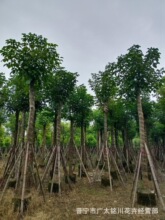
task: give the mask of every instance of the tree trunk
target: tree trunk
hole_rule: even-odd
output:
[[[69,148],[68,157],[69,171],[69,175],[73,175],[73,171],[72,167],[74,154],[74,145],[73,147],[74,143],[74,123],[72,119],[70,121],[70,135]]]
[[[122,130],[123,142],[124,142],[123,153],[126,160],[129,159],[127,157],[127,153],[129,150],[129,143],[128,139],[127,128],[126,127]]]
[[[85,165],[86,162],[86,158],[85,154],[86,156],[85,151],[85,129],[83,121],[81,124],[81,144],[82,156],[82,160]]]
[[[70,120],[70,137],[69,146],[73,146],[74,140],[74,121],[72,120]]]
[[[35,113],[35,94],[34,83],[32,82],[30,83],[29,94],[29,116],[28,121],[27,136],[27,142],[29,142],[29,144],[33,145],[34,141],[34,129]]]
[[[144,148],[145,138],[145,132],[144,121],[144,117],[142,107],[141,99],[140,94],[139,94],[137,98],[138,115],[139,120],[139,124],[140,140],[140,148],[142,149]]]
[[[53,148],[56,144],[56,133],[57,135],[56,128],[57,116],[57,112],[55,112],[55,114],[53,124],[53,141],[52,139]]]
[[[42,135],[43,135],[42,139],[41,150],[41,157],[42,161],[43,161],[45,157],[45,153],[46,141],[46,124],[44,124],[43,127],[43,131]]]
[[[115,141],[116,143],[115,144],[117,149],[119,149],[119,144],[118,140],[119,134],[118,133],[120,132],[118,132],[116,124],[115,123],[115,128],[114,126],[115,132]]]
[[[101,131],[99,129],[97,132],[97,155],[99,156],[101,148]]]
[[[26,147],[28,150],[28,154],[27,171],[27,186],[29,187],[33,185],[32,175],[33,169],[33,153],[32,148],[34,148],[34,130],[35,112],[35,95],[34,82],[32,81],[30,82],[29,93],[29,116],[28,121],[27,136]]]
[[[141,167],[140,171],[141,173],[141,179],[143,179],[143,171],[147,169],[148,169],[148,162],[146,153],[145,148],[145,133],[144,118],[142,107],[141,99],[140,94],[139,94],[137,98],[138,115],[139,121],[139,125],[140,141],[140,148],[142,156]]]
[[[16,149],[18,137],[18,126],[19,122],[18,124],[19,120],[19,112],[20,111],[16,110],[15,115],[15,125],[14,138],[14,143],[13,144]]]
[[[24,146],[25,130],[25,114],[26,114],[24,110],[22,113],[21,129],[20,134],[20,140],[21,146]]]
[[[61,131],[61,111],[62,107],[61,104],[59,104],[57,112],[56,125],[56,145],[59,146],[60,146]]]
[[[107,145],[107,132],[108,128],[106,127],[108,127],[107,123],[108,119],[108,109],[106,104],[104,107],[104,146],[106,149]]]

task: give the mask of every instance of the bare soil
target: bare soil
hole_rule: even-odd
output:
[[[160,203],[157,198],[157,206],[148,209],[151,212],[158,211],[158,213],[152,214],[140,214],[136,213],[132,214],[121,213],[129,210],[135,212],[140,209],[146,211],[147,207],[141,206],[136,203],[134,211],[131,207],[131,201],[130,197],[132,188],[133,180],[133,175],[128,173],[128,179],[125,183],[124,187],[119,180],[114,180],[113,191],[110,191],[110,187],[103,187],[100,182],[89,184],[87,178],[77,179],[77,183],[73,187],[71,191],[65,188],[61,196],[54,193],[51,195],[45,190],[46,202],[43,201],[42,195],[35,190],[36,189],[31,190],[32,199],[23,219],[28,220],[84,220],[108,220],[106,219],[114,220],[131,219],[135,220],[139,219],[144,220],[165,220],[165,212],[163,212],[162,207]],[[20,219],[19,214],[13,211],[13,203],[12,199],[14,196],[14,190],[8,188],[6,192],[0,207],[0,220],[15,220]],[[161,189],[162,196],[165,203],[165,178],[162,178],[159,184]],[[3,161],[0,161],[0,175],[2,175],[3,167]],[[116,209],[116,215],[111,213]]]

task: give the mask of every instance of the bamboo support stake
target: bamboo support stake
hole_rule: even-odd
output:
[[[135,183],[133,185],[132,196],[133,198],[132,203],[132,207],[134,207],[136,194],[138,181],[139,177],[140,168],[141,164],[141,159],[142,155],[141,151],[140,151],[138,163],[136,176],[135,177]]]
[[[21,208],[20,209],[21,215],[23,215],[24,207],[24,196],[25,192],[26,180],[27,167],[28,159],[29,147],[29,143],[27,143],[26,147],[25,162],[24,166],[23,179],[22,191],[21,198]]]
[[[61,158],[59,157],[61,156],[60,153],[60,145],[57,146],[58,162],[58,177],[59,191],[59,195],[61,195],[61,178],[60,165],[61,165],[60,162]]]
[[[37,174],[40,187],[43,197],[45,203],[46,200],[45,199],[44,189],[43,191],[43,185],[42,185],[40,177],[37,163],[34,151],[34,148],[32,147],[33,156],[35,165],[36,166],[36,170]]]
[[[150,153],[146,144],[145,142],[145,148],[147,155],[148,159],[152,174],[154,183],[155,185],[156,190],[157,194],[162,206],[164,211],[165,211],[165,205],[161,195],[160,189],[157,181],[153,166],[152,157],[151,159]]]
[[[69,188],[72,189],[70,182],[70,180],[68,176],[68,171],[67,170],[65,161],[64,156],[62,153],[62,150],[61,152],[61,156],[62,162],[64,173],[67,178],[68,184],[69,184]]]
[[[52,160],[56,149],[55,145],[50,156],[47,164],[43,175],[41,179],[41,183],[42,183],[45,176],[46,175]],[[39,188],[39,187],[38,186],[38,188]]]
[[[18,165],[17,170],[18,168],[16,178],[16,184],[15,189],[19,188],[18,187],[18,183],[20,178],[20,173],[22,161],[22,159],[21,157],[18,161]],[[23,147],[23,143],[22,142],[20,148],[19,152],[23,149],[24,145]]]
[[[80,163],[83,168],[86,175],[88,179],[89,183],[91,183],[91,181],[85,167],[81,158],[81,155],[80,155],[76,145],[74,145],[78,156],[80,161]]]
[[[122,161],[122,156],[120,155],[118,150],[116,146],[115,147],[116,153],[119,159]],[[123,173],[124,173],[126,179],[127,181],[127,175],[122,163],[121,164]],[[124,159],[125,161],[125,156]]]
[[[111,170],[110,167],[109,154],[108,148],[106,145],[106,153],[108,166],[108,173],[110,184],[110,189],[112,192],[112,185],[111,172],[110,174]]]
[[[117,164],[115,159],[113,155],[112,154],[111,152],[111,157],[115,166],[120,179],[121,183],[123,183],[124,187],[125,185],[125,184],[122,177]]]
[[[18,161],[19,161],[19,157],[20,158],[23,151],[23,148],[18,156],[16,162],[15,160],[15,164],[11,170],[8,177],[6,181],[6,183],[4,187],[0,198],[0,203],[2,200],[7,187],[10,177],[12,174]]]
[[[102,147],[99,158],[96,168],[97,171],[99,167],[99,164],[101,160],[103,154],[104,146],[102,146]]]
[[[57,163],[57,156],[58,158],[57,154],[57,152],[55,155],[55,159],[53,169],[53,174],[52,172],[53,176],[52,174],[51,184],[50,193],[52,193],[53,189],[54,180],[55,174],[56,169],[55,171]]]

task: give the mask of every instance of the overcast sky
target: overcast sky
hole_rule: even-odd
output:
[[[17,40],[21,40],[21,34],[30,32],[42,35],[47,38],[49,42],[58,44],[58,52],[63,58],[63,65],[68,71],[79,72],[79,84],[83,83],[88,87],[88,80],[93,72],[97,73],[100,70],[104,70],[105,65],[109,62],[115,61],[118,56],[126,53],[128,48],[135,44],[139,44],[144,52],[150,47],[158,47],[161,53],[161,58],[160,67],[165,66],[165,0],[0,0],[0,47],[5,46],[5,39],[13,38]],[[8,72],[2,66],[0,62],[0,72]]]

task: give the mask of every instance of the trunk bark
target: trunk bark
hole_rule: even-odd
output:
[[[60,146],[61,130],[61,111],[62,107],[60,103],[57,111],[56,126],[56,142],[57,146]]]
[[[18,131],[19,117],[19,112],[20,111],[16,110],[15,115],[15,125],[14,138],[14,143],[13,144],[16,149],[18,137]]]
[[[118,137],[119,135],[118,136],[118,131],[116,125],[115,126],[115,144],[117,149],[119,149]]]
[[[124,144],[123,151],[124,156],[127,160],[127,153],[129,150],[129,143],[128,139],[127,128],[124,128],[122,132],[123,140]]]
[[[29,94],[29,116],[28,121],[27,136],[27,142],[29,142],[29,144],[33,145],[34,141],[34,129],[35,113],[35,94],[34,83],[32,82],[30,83]]]
[[[74,139],[74,125],[73,120],[70,120],[70,144],[73,145]]]
[[[139,94],[137,98],[138,116],[139,120],[139,124],[140,140],[140,148],[142,149],[144,148],[145,138],[145,132],[144,121],[144,117],[142,107],[141,99],[140,94]]]
[[[106,149],[107,145],[107,132],[108,128],[107,130],[108,125],[107,127],[108,112],[107,106],[105,106],[104,109],[104,146]]]
[[[26,114],[24,110],[22,113],[21,129],[20,134],[20,140],[21,146],[24,146],[25,132],[25,114]]]
[[[53,141],[52,139],[53,148],[56,144],[56,133],[57,135],[56,128],[57,116],[57,112],[55,112],[55,115],[53,125]]]
[[[74,149],[74,145],[73,147],[74,143],[74,125],[73,120],[70,120],[70,137],[69,146],[69,150],[68,154],[69,153],[68,157],[69,169],[69,175],[73,175],[73,169],[72,165],[73,163]]]
[[[34,82],[32,81],[30,82],[29,93],[29,114],[28,123],[27,134],[26,147],[28,150],[28,154],[27,171],[27,177],[26,175],[27,181],[27,186],[30,187],[34,184],[32,176],[33,174],[33,165],[32,167],[33,161],[33,152],[32,148],[34,148],[34,130],[35,112],[35,93]]]
[[[142,156],[141,163],[140,171],[141,175],[141,179],[143,179],[143,170],[149,169],[148,168],[148,164],[147,155],[145,149],[145,133],[144,118],[142,107],[141,99],[140,94],[139,94],[137,98],[138,115],[139,121],[139,125],[140,141],[140,148]]]
[[[81,128],[81,142],[82,156],[82,160],[85,165],[86,162],[85,149],[85,129],[84,124],[82,121]]]
[[[99,129],[97,132],[97,154],[99,157],[101,146],[101,131]]]
[[[41,147],[41,157],[42,161],[43,161],[45,157],[45,153],[46,141],[46,124],[43,125],[43,130],[42,135],[43,135]]]

